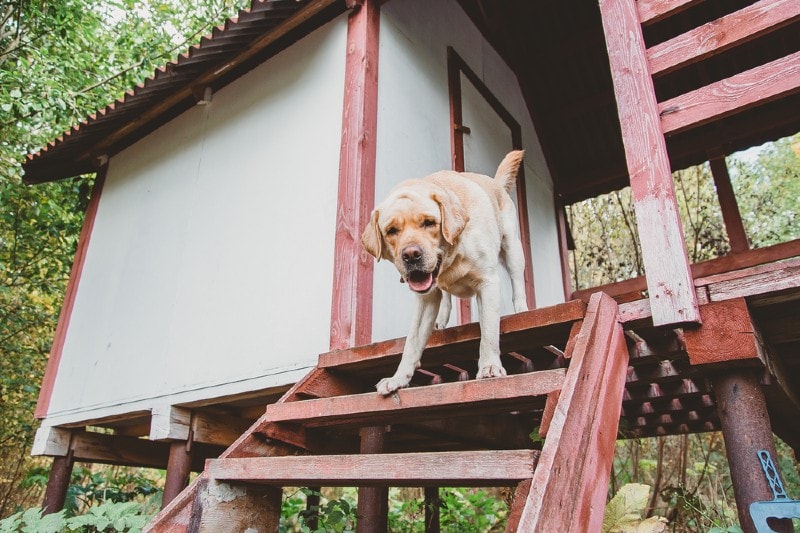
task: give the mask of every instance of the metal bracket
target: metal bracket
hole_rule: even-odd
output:
[[[768,518],[788,519],[793,518],[800,518],[800,500],[791,500],[787,495],[778,471],[773,462],[770,453],[765,450],[759,450],[757,454],[768,483],[773,494],[773,500],[753,502],[750,506],[750,515],[758,533],[771,533],[777,531],[770,527],[767,521]]]

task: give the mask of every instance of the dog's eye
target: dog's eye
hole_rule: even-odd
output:
[[[389,227],[386,231],[386,235],[388,236],[391,236],[397,234],[399,230],[396,227],[392,226],[393,227]]]
[[[436,225],[436,221],[432,219],[425,219],[423,223],[423,227],[427,228],[432,227]]]

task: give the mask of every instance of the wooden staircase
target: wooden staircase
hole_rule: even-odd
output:
[[[577,301],[505,317],[501,324],[501,347],[509,377],[473,381],[480,332],[476,323],[433,333],[412,387],[385,398],[370,389],[379,378],[392,373],[400,357],[403,338],[321,355],[317,367],[291,389],[278,403],[268,406],[264,415],[216,460],[209,460],[203,473],[155,518],[146,531],[275,531],[280,517],[281,487],[288,486],[516,486],[507,531],[598,531],[602,520],[628,365],[628,352],[614,299],[598,292],[587,304]],[[367,453],[359,436],[369,432],[380,434],[381,453]],[[545,439],[540,451],[535,449],[530,434],[535,430]],[[358,525],[360,531],[374,530],[366,521]]]

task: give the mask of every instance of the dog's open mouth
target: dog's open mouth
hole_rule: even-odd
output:
[[[438,263],[432,272],[426,272],[419,270],[415,270],[407,274],[406,281],[411,289],[416,292],[423,294],[428,292],[433,287],[439,272],[440,263]]]

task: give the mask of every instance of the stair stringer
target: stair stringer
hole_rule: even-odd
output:
[[[551,532],[601,531],[628,365],[628,353],[616,302],[605,293],[596,293],[591,297],[583,323],[575,340],[569,368],[532,481],[520,484],[517,497],[525,502],[517,505],[518,524],[510,524],[506,531]]]

